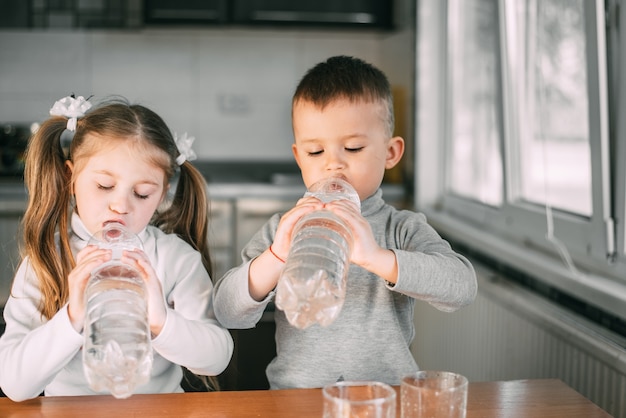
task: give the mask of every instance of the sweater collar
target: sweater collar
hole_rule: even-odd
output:
[[[74,235],[77,238],[81,241],[88,242],[91,237],[91,235],[82,221],[76,212],[73,212],[71,218],[71,228]]]
[[[375,193],[361,202],[361,214],[365,217],[373,214],[379,211],[385,204],[385,202],[382,197],[382,190],[380,187]]]

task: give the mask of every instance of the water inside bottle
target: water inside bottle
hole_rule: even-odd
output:
[[[345,287],[341,283],[348,267],[347,263],[340,261],[346,258],[349,249],[343,233],[334,222],[319,218],[310,220],[302,225],[303,234],[295,239],[306,240],[306,245],[299,246],[294,242],[294,249],[289,256],[291,261],[283,272],[278,284],[276,305],[284,311],[290,323],[295,326],[302,329],[316,323],[325,326],[333,322],[338,315],[342,307],[345,294]]]
[[[290,252],[285,266],[278,281],[276,292],[276,304],[279,309],[283,310],[289,322],[297,328],[304,329],[316,323],[325,326],[331,324],[340,313],[345,297],[345,280],[349,266],[349,258],[352,242],[351,232],[342,220],[328,210],[319,210],[311,213],[302,218],[295,227]],[[340,179],[329,179],[311,187],[307,194],[312,194],[324,201],[346,198],[360,206],[356,192],[348,183]]]
[[[85,292],[86,309],[85,342],[83,349],[83,364],[87,380],[93,390],[98,392],[107,390],[117,398],[126,398],[132,395],[136,387],[150,380],[153,356],[147,314],[147,297],[144,281],[135,269],[122,263],[116,258],[93,271]],[[129,249],[137,248],[137,242],[132,242],[135,238],[131,234],[123,238],[127,231],[114,231],[110,229],[98,235],[98,239],[109,237],[118,240],[124,238],[124,242],[99,242],[104,246],[110,245]]]

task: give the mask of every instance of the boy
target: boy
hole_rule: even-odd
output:
[[[292,229],[300,218],[311,211],[325,207],[344,219],[352,230],[354,239],[344,305],[337,319],[326,327],[315,325],[302,330],[290,325],[282,311],[275,311],[277,355],[268,366],[266,372],[271,388],[319,387],[338,380],[373,380],[398,385],[403,375],[419,370],[408,347],[414,337],[413,310],[415,299],[424,300],[442,311],[453,311],[473,301],[478,287],[473,267],[428,225],[423,215],[409,211],[399,211],[384,202],[380,188],[384,172],[398,164],[404,150],[404,139],[393,136],[394,121],[392,95],[387,78],[380,70],[357,58],[336,56],[311,68],[298,85],[292,101],[292,120],[295,141],[292,150],[306,186],[329,176],[338,176],[348,181],[356,190],[362,203],[360,212],[346,200],[324,204],[312,197],[300,199],[296,206],[283,215],[275,214],[252,239],[243,251],[243,264],[231,270],[217,282],[213,293],[216,318],[227,328],[252,328],[258,322],[267,304],[273,299],[279,275],[289,251]]]

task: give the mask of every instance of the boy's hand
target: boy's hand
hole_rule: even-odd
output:
[[[294,207],[282,216],[276,231],[274,240],[272,244],[272,249],[275,254],[284,260],[287,258],[293,236],[293,231],[296,224],[303,216],[313,211],[322,209],[324,205],[320,200],[314,197],[302,197]]]
[[[86,307],[84,297],[85,290],[92,271],[100,265],[111,259],[111,250],[103,249],[93,245],[89,245],[76,254],[76,265],[72,271],[68,275],[69,298],[68,305],[68,314],[71,324],[77,332],[81,332],[84,326],[85,314]]]
[[[376,274],[388,282],[392,283],[396,283],[397,279],[397,262],[394,253],[390,250],[381,248],[375,240],[370,224],[361,214],[357,209],[352,202],[345,200],[338,200],[326,203],[325,208],[332,211],[345,221],[351,230],[353,237],[353,243],[350,262],[360,266],[371,272]]]
[[[249,272],[248,283],[250,296],[255,300],[260,301],[264,299],[277,285],[280,273],[288,256],[294,227],[301,218],[312,211],[323,208],[323,203],[315,197],[304,197],[297,202],[296,206],[284,214],[281,218],[275,234],[274,240],[270,247],[252,262]]]

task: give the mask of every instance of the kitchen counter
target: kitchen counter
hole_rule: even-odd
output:
[[[194,161],[194,164],[207,180],[210,198],[217,199],[255,198],[273,198],[297,201],[306,191],[299,169],[295,162],[287,161],[260,161],[256,162],[244,161]],[[407,193],[403,185],[399,184],[382,183],[383,195],[386,200],[393,203],[406,202]]]
[[[209,199],[232,199],[253,197],[272,198],[282,199],[302,196],[306,190],[303,184],[292,184],[278,185],[270,183],[254,182],[229,182],[225,183],[207,183]]]
[[[298,199],[303,196],[306,190],[303,184],[284,184],[264,183],[246,182],[244,183],[208,183],[208,188],[209,198],[214,199],[262,198],[267,199]],[[398,184],[384,184],[381,186],[385,200],[392,202],[404,201],[406,198],[406,194],[402,185]]]

